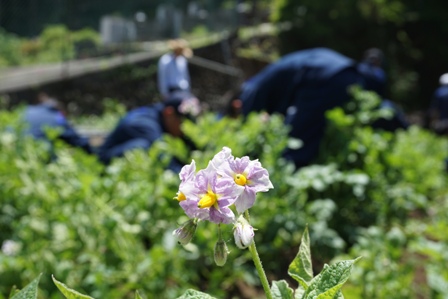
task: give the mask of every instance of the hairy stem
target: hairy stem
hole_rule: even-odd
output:
[[[272,296],[268,280],[265,273],[259,256],[255,245],[255,241],[253,240],[251,244],[248,248],[251,254],[260,279],[267,298],[268,299],[272,299]],[[244,215],[248,222],[250,221],[249,212],[246,210]]]

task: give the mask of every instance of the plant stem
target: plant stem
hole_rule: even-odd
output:
[[[252,256],[252,258],[258,273],[260,279],[267,298],[268,299],[272,299],[272,296],[269,284],[260,259],[255,245],[255,241],[253,240],[251,244],[248,248]],[[250,219],[248,210],[246,210],[244,215],[245,217],[248,221],[250,223],[249,221]]]

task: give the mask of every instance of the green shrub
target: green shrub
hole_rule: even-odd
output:
[[[268,194],[259,194],[256,205],[251,210],[255,216],[250,223],[262,233],[254,237],[268,277],[288,280],[287,269],[298,250],[304,228],[308,225],[314,250],[313,267],[316,274],[335,256],[346,253],[352,257],[363,256],[348,289],[351,298],[403,298],[415,292],[407,287],[413,278],[411,272],[421,265],[410,262],[409,254],[425,255],[428,284],[426,291],[442,295],[447,273],[442,265],[446,262],[445,243],[447,185],[443,165],[447,140],[415,127],[392,134],[372,129],[368,124],[383,113],[375,112],[375,97],[358,90],[354,95],[356,108],[338,109],[329,112],[328,134],[323,141],[324,147],[316,164],[295,171],[292,165],[280,157],[283,149],[293,142],[287,138],[288,129],[278,115],[251,114],[247,120],[222,118],[218,120],[214,114],[203,115],[195,122],[184,122],[184,132],[198,147],[192,151],[181,141],[166,136],[148,151],[134,150],[105,168],[95,157],[54,140],[57,159],[49,162],[48,144],[20,136],[20,111],[0,111],[0,203],[0,239],[3,249],[0,253],[0,294],[6,298],[13,285],[23,286],[43,273],[39,285],[42,297],[53,298],[58,291],[50,277],[52,275],[80,292],[96,298],[134,298],[136,289],[142,294],[156,294],[162,298],[174,298],[191,288],[221,298],[240,297],[245,290],[256,292],[260,287],[248,251],[237,257],[235,244],[228,242],[230,253],[225,266],[216,268],[213,258],[213,249],[217,233],[216,228],[202,221],[192,243],[184,247],[177,245],[171,232],[187,219],[174,198],[179,184],[178,174],[165,169],[173,155],[188,164],[193,158],[199,168],[205,167],[209,159],[224,146],[231,147],[235,156],[249,155],[253,159],[258,158],[268,170],[274,187]],[[232,228],[223,230],[223,235],[232,235]]]

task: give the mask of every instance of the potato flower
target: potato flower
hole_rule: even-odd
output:
[[[193,168],[191,164],[182,172],[180,190],[177,197],[179,199],[181,197],[180,205],[188,216],[192,218],[197,218],[201,220],[208,220],[217,223],[233,223],[235,217],[233,211],[229,208],[234,202],[241,191],[230,178],[223,178],[219,176],[216,171],[216,167],[220,167],[230,155],[230,149],[225,149],[216,155],[209,163],[207,168],[199,171],[196,175],[190,175]],[[184,199],[181,195],[180,194],[186,195]]]
[[[274,188],[270,180],[268,171],[264,168],[258,160],[251,160],[246,156],[228,160],[219,167],[218,174],[224,178],[226,177],[232,179],[239,186],[243,187],[241,192],[235,202],[235,206],[238,213],[242,213],[253,206],[255,202],[256,193],[261,192],[267,192],[268,190]]]

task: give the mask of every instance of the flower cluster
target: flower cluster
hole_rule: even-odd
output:
[[[181,182],[176,197],[187,216],[194,220],[184,224],[173,233],[184,246],[190,241],[196,229],[197,222],[207,220],[219,224],[234,224],[235,244],[242,249],[247,248],[252,242],[254,235],[254,230],[242,214],[253,206],[258,192],[265,192],[273,188],[268,172],[258,160],[250,160],[247,156],[240,158],[234,158],[229,147],[224,147],[220,152],[216,154],[205,169],[197,171],[194,159],[190,164],[183,167],[179,175]],[[227,256],[227,247],[222,239],[219,227],[219,239],[215,248],[215,261],[220,266],[224,264]],[[233,206],[239,216],[235,217]]]
[[[239,215],[253,206],[255,202],[256,193],[261,192],[265,192],[274,187],[270,181],[268,171],[264,168],[258,160],[250,160],[247,156],[242,158],[234,158],[231,153],[231,149],[225,146],[209,163],[206,169],[200,170],[196,173],[196,167],[194,159],[190,164],[183,167],[179,175],[181,181],[176,198],[187,215],[191,218],[197,218],[201,220],[208,220],[218,224],[223,223],[227,224],[234,223],[235,219],[235,213],[229,208],[234,205]]]

